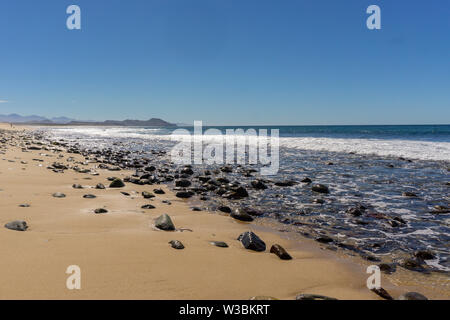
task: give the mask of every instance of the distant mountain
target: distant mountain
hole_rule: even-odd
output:
[[[22,116],[18,114],[14,114],[4,115],[0,115],[0,122],[17,123],[25,123],[48,124],[64,124],[70,122],[75,120],[65,117],[55,117],[50,119],[40,116],[34,115],[26,116]]]
[[[7,115],[0,115],[0,122],[7,122],[18,123],[35,122],[39,122],[49,120],[44,117],[39,116],[35,115],[27,116],[23,116],[16,114],[11,114]]]
[[[72,121],[67,124],[69,125],[79,125],[102,126],[139,126],[146,127],[144,126],[161,127],[176,127],[177,125],[168,122],[158,118],[153,118],[148,120],[131,120],[129,119],[121,121],[115,120],[108,120],[101,122],[76,121]]]
[[[91,120],[80,121],[65,117],[54,117],[50,119],[43,117],[35,115],[26,116],[22,116],[17,114],[10,114],[8,115],[0,115],[0,122],[15,123],[37,124],[48,125],[79,125],[102,126],[141,126],[164,127],[175,127],[178,125],[170,123],[158,118],[154,118],[147,120],[129,120],[129,119],[121,121],[111,120],[107,120],[102,122],[90,121]]]

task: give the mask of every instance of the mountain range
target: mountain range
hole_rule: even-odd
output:
[[[168,122],[158,118],[152,118],[148,120],[131,120],[129,119],[120,121],[118,120],[94,121],[81,121],[65,117],[58,117],[48,118],[36,115],[24,116],[16,114],[11,114],[7,115],[0,115],[0,122],[15,123],[37,124],[46,125],[77,125],[106,126],[144,126],[167,127],[176,127],[177,125]]]

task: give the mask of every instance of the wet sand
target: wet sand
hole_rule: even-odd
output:
[[[0,299],[248,299],[254,296],[269,296],[281,299],[294,299],[298,293],[319,294],[342,299],[381,299],[366,288],[366,265],[339,259],[335,253],[320,249],[307,240],[301,242],[289,240],[254,223],[240,222],[225,215],[191,211],[187,200],[179,200],[165,185],[143,186],[130,184],[118,189],[108,188],[109,182],[107,178],[113,176],[123,178],[132,172],[123,170],[115,172],[97,169],[97,163],[81,164],[86,160],[81,155],[45,150],[29,150],[23,152],[18,140],[0,144],[0,173],[0,251],[2,255],[0,262]],[[255,252],[245,249],[237,239],[240,234],[251,229],[267,244],[266,252]],[[69,290],[66,286],[68,265],[78,265],[81,269],[81,290]],[[173,232],[157,230],[153,226],[154,219],[164,213],[169,214],[178,230]],[[69,169],[59,174],[46,168],[54,162],[60,162],[70,167],[93,168],[99,175],[79,173]],[[287,261],[282,260],[268,251],[274,243],[282,245],[294,259]],[[23,232],[6,229],[2,225],[13,220],[25,220],[30,228]],[[161,187],[166,193],[149,200],[142,197],[141,192]],[[385,288],[395,297],[406,291],[386,283]],[[186,247],[182,250],[175,250],[167,243],[171,240],[180,240]],[[209,241],[225,241],[230,247],[222,248],[211,245]],[[143,204],[152,204],[157,208],[149,210],[140,209]],[[107,214],[94,214],[95,208],[106,208]],[[51,195],[56,192],[64,193],[66,198],[56,198]],[[107,188],[103,190],[93,188],[98,183],[103,183]],[[84,194],[95,194],[96,199],[84,199]],[[84,189],[73,189],[72,184],[81,184]],[[9,129],[9,125],[0,125],[0,129]],[[66,162],[69,157],[75,158],[75,162]],[[165,200],[171,201],[171,205],[161,202]],[[18,207],[28,203],[31,207]],[[127,192],[131,196],[126,196],[120,192]]]

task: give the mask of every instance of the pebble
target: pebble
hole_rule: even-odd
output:
[[[115,179],[111,182],[111,183],[109,187],[112,188],[120,188],[125,186],[124,182],[121,179],[117,178]]]
[[[19,231],[26,231],[28,228],[28,226],[26,222],[25,221],[17,220],[18,221],[13,221],[5,224],[5,228],[12,230]]]
[[[298,294],[295,299],[296,300],[338,300],[338,299],[321,295],[313,294]]]
[[[176,240],[172,240],[168,243],[171,244],[172,248],[180,250],[185,248],[183,244],[180,241]]]
[[[229,247],[227,243],[222,241],[211,241],[210,243],[215,246],[223,248],[227,248]]]
[[[238,238],[238,239],[246,249],[261,252],[266,250],[266,244],[254,233],[250,231],[249,231],[242,233]]]
[[[92,194],[87,194],[82,196],[84,197],[82,198],[88,199],[92,199],[96,198],[96,196]]]
[[[270,252],[275,254],[282,260],[291,260],[292,258],[288,253],[281,245],[275,244],[271,246]]]
[[[99,209],[95,209],[94,212],[95,214],[99,214],[108,213],[108,210],[107,210],[103,208],[97,208]]]
[[[54,192],[53,197],[58,198],[65,198],[66,196],[65,194],[58,192],[56,193],[55,194]]]
[[[155,220],[155,227],[159,229],[167,231],[171,231],[175,230],[175,227],[169,215],[165,214],[164,214],[160,216]]]
[[[233,211],[230,216],[235,219],[246,222],[250,222],[254,220],[254,218],[247,213],[244,209],[238,208]]]

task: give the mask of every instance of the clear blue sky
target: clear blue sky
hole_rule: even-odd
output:
[[[93,120],[160,117],[169,121],[190,123],[194,120],[202,120],[208,124],[393,124],[450,123],[450,1],[380,0],[158,0],[1,0],[0,8],[0,114],[15,112],[24,115],[64,116]],[[82,12],[82,31],[71,31],[66,28],[66,8],[71,4],[80,5]],[[366,8],[372,4],[380,5],[382,12],[382,30],[371,31],[366,28]]]

